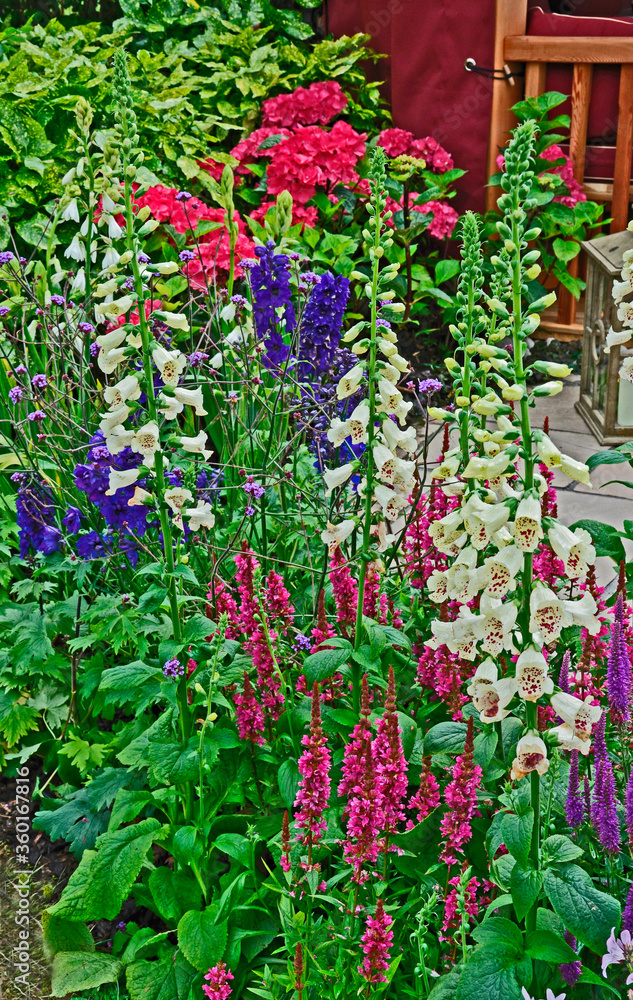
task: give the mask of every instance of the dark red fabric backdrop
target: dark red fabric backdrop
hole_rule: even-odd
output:
[[[464,70],[464,61],[471,56],[480,66],[491,67],[493,58],[494,20],[494,0],[474,0],[470,2],[455,0],[327,0],[327,30],[337,36],[363,31],[371,35],[374,48],[390,58],[379,63],[373,72],[376,79],[386,79],[385,95],[391,102],[395,125],[412,131],[416,137],[432,136],[452,154],[456,166],[468,170],[468,175],[459,183],[459,192],[453,204],[460,213],[466,208],[483,210],[489,118],[491,102],[491,80]]]

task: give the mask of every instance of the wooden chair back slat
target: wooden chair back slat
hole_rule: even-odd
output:
[[[505,59],[526,62],[564,63],[619,64],[633,62],[633,38],[609,36],[599,37],[560,37],[515,35],[505,37],[504,52]]]
[[[626,229],[629,205],[629,188],[633,147],[633,61],[621,67],[618,107],[618,123],[613,184],[612,217],[611,232],[616,233]]]

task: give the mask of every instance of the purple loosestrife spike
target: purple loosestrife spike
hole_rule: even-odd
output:
[[[573,987],[581,976],[582,972],[582,965],[580,960],[564,964],[559,967],[559,971],[563,980],[568,986]],[[566,941],[572,949],[576,950],[576,940],[567,930],[564,936]]]
[[[569,826],[576,828],[580,826],[584,817],[584,807],[583,800],[579,791],[579,750],[572,750],[570,754],[570,767],[568,788],[566,802],[566,818]]]
[[[232,990],[227,981],[234,979],[232,974],[223,961],[220,961],[208,971],[204,978],[208,983],[208,985],[202,984],[202,992],[211,1000],[227,1000],[231,996]]]
[[[472,835],[470,821],[475,811],[477,800],[477,790],[481,782],[482,768],[474,763],[474,739],[473,734],[474,724],[472,715],[468,720],[467,731],[463,755],[458,756],[452,772],[452,779],[445,789],[445,798],[448,809],[442,818],[440,828],[445,844],[439,858],[450,866],[457,863],[456,852],[462,851],[463,845],[469,841]]]
[[[622,920],[622,929],[628,931],[633,934],[633,884],[632,884],[627,895],[626,903],[623,911]]]
[[[390,665],[385,711],[378,724],[376,737],[373,747],[373,755],[375,768],[378,778],[378,793],[381,799],[381,808],[383,815],[383,828],[387,836],[397,831],[397,824],[405,819],[404,803],[407,787],[407,766],[404,756],[397,716],[395,678],[393,667]]]
[[[299,759],[298,768],[301,777],[295,803],[299,810],[296,816],[296,825],[305,832],[300,838],[301,842],[308,845],[308,864],[312,863],[312,846],[320,840],[327,824],[323,819],[323,814],[328,802],[330,791],[330,773],[331,757],[321,723],[320,699],[318,685],[315,680],[312,695],[312,708],[310,734],[302,737],[302,744],[306,749]]]
[[[393,941],[392,918],[385,913],[382,898],[378,898],[374,917],[368,917],[366,928],[361,940],[362,948],[365,958],[358,970],[369,983],[379,983],[387,981],[384,972],[389,968],[390,950]]]
[[[620,846],[620,837],[619,822],[617,812],[616,789],[615,777],[607,749],[605,737],[606,716],[604,712],[596,727],[594,744],[595,762],[595,777],[592,804],[592,819],[598,838],[604,849],[610,853],[616,853]]]
[[[629,846],[633,847],[633,771],[632,771],[628,782],[626,791],[625,810],[626,823]],[[633,925],[630,929],[633,932]]]
[[[622,593],[619,593],[616,602],[607,667],[607,686],[611,719],[616,725],[621,726],[628,722],[630,717],[631,679],[631,666],[623,631],[624,606]]]
[[[559,674],[558,685],[561,691],[566,693],[570,693],[569,672],[571,655],[568,649],[564,654]]]

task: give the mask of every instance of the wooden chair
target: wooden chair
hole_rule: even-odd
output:
[[[631,182],[631,166],[633,154],[633,38],[613,37],[554,37],[525,35],[527,0],[496,0],[495,67],[507,63],[512,70],[523,64],[525,68],[524,97],[536,97],[545,92],[547,66],[551,63],[573,64],[573,76],[571,102],[570,154],[576,179],[583,185],[588,198],[610,204],[612,220],[610,230],[614,234],[626,228],[632,191]],[[606,184],[585,183],[585,163],[589,109],[592,89],[593,67],[597,64],[616,64],[620,66],[619,113],[613,181]],[[493,88],[488,166],[490,175],[496,171],[495,159],[499,148],[505,144],[512,121],[511,105],[516,102],[516,82],[512,87],[505,80],[496,80]],[[544,334],[566,340],[582,337],[582,324],[576,322],[576,299],[565,289],[561,289],[558,298],[558,312],[556,318],[544,317],[542,327]],[[498,192],[488,188],[487,207],[494,207]],[[568,264],[571,275],[578,275],[579,261],[578,256]]]

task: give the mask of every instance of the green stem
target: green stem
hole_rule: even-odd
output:
[[[374,425],[376,417],[376,384],[377,336],[377,303],[379,268],[380,257],[376,253],[380,248],[381,222],[379,204],[377,197],[375,212],[374,243],[373,247],[371,311],[369,361],[368,370],[369,394],[368,442],[366,452],[367,458],[365,496],[365,506],[358,588],[358,600],[354,644],[355,651],[359,649],[362,643],[362,624],[365,586],[367,566],[371,541],[371,511],[373,500],[373,479],[374,469],[373,444],[375,433]],[[359,663],[352,662],[353,708],[355,713],[360,712],[361,682],[361,668]]]

